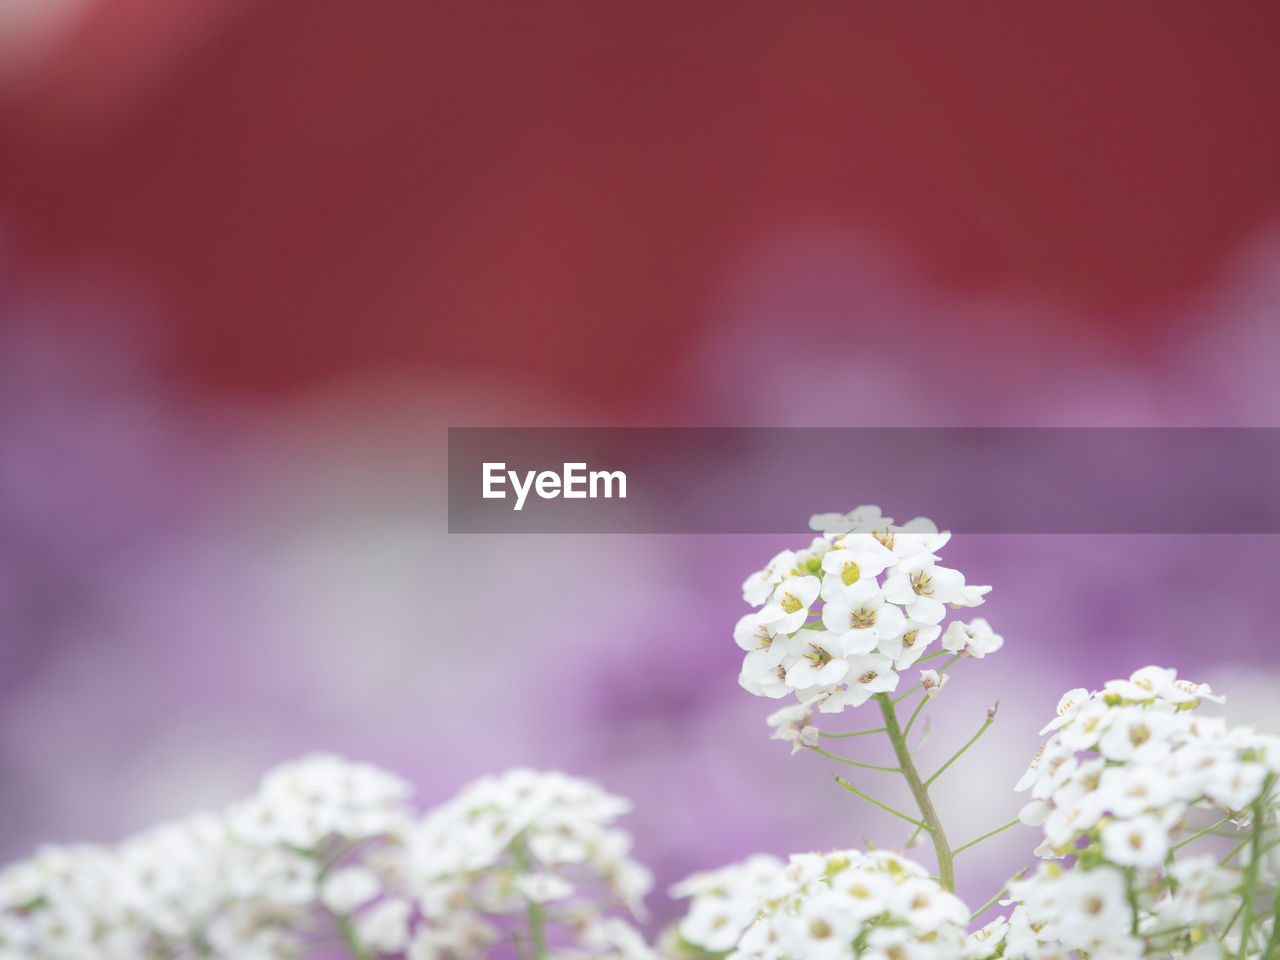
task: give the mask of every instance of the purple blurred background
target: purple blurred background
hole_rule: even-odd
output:
[[[695,14],[549,13],[545,22],[486,24],[464,9],[391,2],[382,21],[336,2],[224,5],[85,0],[57,5],[57,21],[12,3],[0,89],[0,806],[0,857],[20,856],[42,841],[101,840],[251,791],[265,766],[312,749],[337,750],[411,775],[425,804],[448,796],[470,777],[517,763],[566,769],[634,798],[637,852],[665,882],[748,854],[903,841],[902,830],[830,783],[827,763],[769,741],[763,719],[775,706],[737,688],[740,581],[789,542],[770,537],[447,536],[444,431],[450,425],[1276,425],[1280,418],[1280,205],[1273,13],[1163,11],[1159,24],[1117,11],[1104,32],[1076,19],[1086,76],[1058,74],[976,12],[934,24],[884,11],[778,26],[750,5],[727,37]],[[983,612],[1007,641],[996,658],[964,665],[931,712],[940,728],[921,756],[932,767],[1001,699],[1000,719],[963,766],[941,780],[941,810],[957,843],[1010,818],[1020,803],[1010,791],[1060,693],[1158,661],[1226,691],[1231,714],[1274,726],[1273,537],[957,537],[943,556],[993,592]],[[959,859],[960,891],[976,904],[1030,857],[1031,831],[1012,831]],[[1050,14],[1025,14],[1005,26],[1043,41],[1066,28]]]

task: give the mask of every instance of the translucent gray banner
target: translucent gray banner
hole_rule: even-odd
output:
[[[450,428],[449,433],[449,530],[455,533],[784,533],[806,530],[810,514],[875,503],[900,521],[922,514],[958,533],[1280,533],[1280,428]]]

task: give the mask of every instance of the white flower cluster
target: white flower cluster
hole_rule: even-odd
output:
[[[1192,957],[1198,960],[1217,960],[1238,954],[1240,935],[1223,932],[1241,906],[1239,873],[1222,868],[1213,856],[1193,856],[1171,863],[1162,879],[1138,879],[1120,867],[1102,862],[1091,867],[1080,861],[1068,870],[1053,862],[1041,862],[1031,876],[1010,884],[1010,894],[1018,902],[1007,922],[1001,919],[996,937],[1004,940],[1004,957],[1014,960],[1058,960],[1073,951],[1102,960],[1133,960],[1145,956]],[[1262,951],[1256,947],[1244,956],[1262,958]],[[1260,927],[1254,932],[1264,941],[1269,929]]]
[[[409,842],[409,873],[425,916],[433,921],[423,936],[439,948],[463,955],[460,947],[487,947],[512,940],[511,924],[525,922],[531,908],[546,922],[553,920],[573,941],[595,949],[590,956],[649,957],[642,936],[608,911],[616,905],[642,916],[644,897],[652,886],[652,873],[630,857],[631,835],[610,824],[630,809],[630,802],[602,791],[592,783],[559,774],[516,769],[499,776],[482,778],[462,790],[458,796],[429,814]],[[541,940],[546,932],[529,931],[530,938]],[[506,918],[506,925],[496,925],[493,918]]]
[[[793,692],[801,702],[828,713],[860,705],[876,694],[896,690],[900,673],[919,661],[940,636],[942,650],[978,658],[1001,648],[1003,641],[982,618],[941,626],[948,609],[980,606],[991,587],[967,585],[961,572],[940,565],[937,553],[951,537],[923,517],[897,527],[874,506],[861,506],[847,514],[823,514],[812,517],[811,526],[822,534],[805,549],[783,551],[743,583],[743,598],[758,610],[740,618],[733,635],[746,654],[739,683],[753,694],[777,699]]]
[[[742,862],[692,875],[669,889],[670,895],[679,898],[691,898],[689,910],[675,929],[684,943],[710,953],[726,953],[734,948],[745,930],[750,926],[770,899],[777,897],[788,888],[783,874],[787,864],[779,858],[759,853]]]
[[[1193,712],[1204,699],[1216,699],[1207,686],[1179,680],[1174,670],[1147,666],[1126,680],[1108,682],[1102,691],[1071,690],[1060,700],[1057,716],[1041,733],[1053,733],[1016,787],[1033,795],[1019,815],[1024,822],[1042,827],[1045,839],[1036,854],[1050,858],[1075,857],[1069,870],[1049,862],[1009,888],[1019,904],[1010,918],[1006,957],[1059,956],[1062,949],[1085,950],[1092,957],[1136,957],[1154,946],[1177,956],[1202,943],[1196,956],[1218,956],[1213,945],[1231,941],[1230,924],[1240,909],[1241,868],[1223,859],[1186,850],[1204,834],[1203,844],[1216,840],[1210,827],[1231,829],[1232,822],[1261,830],[1270,829],[1274,814],[1270,792],[1280,769],[1280,738]],[[1205,817],[1216,807],[1203,831],[1190,823],[1192,816]],[[1252,932],[1265,941],[1266,927],[1258,924]],[[1259,956],[1260,944],[1246,955]]]
[[[342,952],[363,960],[390,955],[422,960],[481,958],[495,942],[548,937],[555,922],[577,938],[575,956],[643,960],[649,956],[641,938],[609,908],[620,899],[636,910],[650,882],[646,871],[629,858],[630,837],[608,824],[628,806],[592,784],[565,776],[521,770],[478,782],[445,806],[418,820],[408,807],[409,784],[374,767],[316,755],[270,771],[256,795],[220,814],[204,814],[157,827],[114,846],[47,847],[0,873],[0,960],[126,960],[209,957],[266,960]],[[617,894],[609,902],[586,896],[592,884]]]
[[[942,890],[922,866],[891,852],[847,850],[824,854],[794,855],[786,866],[774,858],[760,857],[710,873],[695,875],[672,889],[673,896],[692,896],[690,910],[677,929],[683,945],[736,960],[842,960],[859,957],[963,960],[990,955],[991,947],[982,931],[972,936],[965,934],[970,912],[957,897]]]

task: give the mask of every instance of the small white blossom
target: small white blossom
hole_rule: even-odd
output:
[[[412,907],[405,899],[389,898],[379,902],[357,917],[356,924],[356,936],[367,948],[378,953],[390,954],[402,952],[409,943]]]
[[[942,631],[941,626],[934,624],[928,624],[906,619],[902,630],[894,636],[881,639],[877,646],[877,650],[894,660],[895,667],[899,672],[908,669],[924,656],[932,642],[938,638]]]
[[[818,598],[820,591],[820,580],[814,576],[788,577],[775,588],[770,600],[760,612],[759,616],[776,634],[792,634],[803,625],[809,614],[809,608]]]
[[[811,529],[828,536],[836,536],[854,533],[862,533],[892,525],[893,519],[883,516],[879,507],[872,505],[861,505],[846,513],[825,513],[811,516],[809,523]]]
[[[903,606],[907,617],[926,623],[937,624],[946,616],[946,604],[964,600],[964,578],[958,571],[937,565],[935,556],[929,553],[921,553],[900,563],[884,582],[884,594],[887,600]]]
[[[879,590],[870,590],[861,598],[852,602],[843,599],[826,602],[822,612],[823,624],[832,633],[839,635],[844,652],[852,654],[866,654],[876,649],[881,643],[901,636],[907,622],[900,608],[887,602]]]
[[[942,638],[942,649],[954,652],[960,652],[967,656],[982,659],[988,654],[998,651],[1003,645],[1003,637],[994,632],[985,618],[978,617],[966,624],[956,621],[950,623]]]
[[[749,576],[743,583],[743,597],[746,602],[757,607],[765,603],[769,598],[785,573],[794,566],[796,558],[794,551],[784,550],[775,555],[762,570]]]
[[[845,646],[844,638],[828,631],[804,631],[812,636],[805,638],[800,653],[787,670],[786,681],[788,685],[801,691],[816,687],[829,686],[840,682],[850,670],[850,661],[842,656]]]
[[[1140,816],[1127,820],[1113,820],[1102,829],[1101,836],[1104,854],[1110,862],[1123,866],[1146,868],[1157,867],[1162,864],[1169,849],[1169,842],[1166,828],[1153,816]]]
[[[804,747],[817,746],[819,733],[818,729],[812,725],[812,710],[802,705],[792,705],[776,711],[767,718],[767,724],[775,730],[771,738],[792,742],[792,755]]]
[[[324,881],[321,887],[320,898],[324,906],[336,914],[346,915],[377,897],[382,889],[379,879],[372,871],[362,866],[352,866],[334,870]]]
[[[932,700],[938,694],[949,679],[948,675],[944,674],[940,675],[935,669],[920,670],[921,682],[926,699]]]
[[[870,653],[864,655],[848,657],[849,671],[848,676],[849,696],[848,703],[856,706],[878,693],[895,691],[901,677],[893,670],[893,662],[883,654]]]

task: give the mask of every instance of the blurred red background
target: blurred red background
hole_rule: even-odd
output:
[[[82,6],[42,54],[7,73],[0,124],[0,203],[12,219],[25,267],[87,253],[142,272],[174,308],[169,363],[199,385],[286,392],[371,367],[406,366],[418,372],[483,370],[623,409],[705,317],[714,277],[755,238],[790,222],[857,223],[912,258],[929,278],[959,291],[1019,291],[1070,306],[1083,335],[1140,358],[1162,315],[1147,307],[1181,297],[1206,280],[1238,241],[1275,216],[1280,200],[1280,6],[1268,3],[858,5],[491,5],[387,0],[372,7],[333,0],[101,0]],[[663,419],[662,398],[650,394],[641,418]]]

